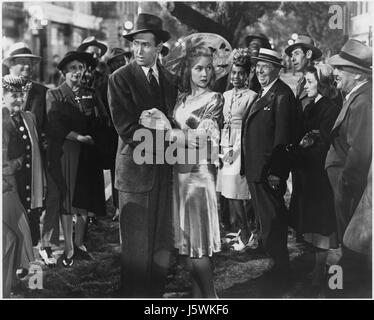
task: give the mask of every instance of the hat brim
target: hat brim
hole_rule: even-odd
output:
[[[9,67],[11,61],[16,58],[28,58],[35,61],[32,62],[36,63],[40,62],[41,58],[41,57],[36,55],[30,54],[18,54],[16,55],[15,55],[5,58],[2,63]]]
[[[251,60],[255,60],[256,62],[259,61],[263,61],[268,62],[280,67],[285,68],[287,68],[282,64],[269,59],[256,57],[251,57]]]
[[[140,29],[129,33],[125,35],[123,35],[123,38],[132,42],[134,36],[140,33],[150,32],[156,34],[156,35],[161,41],[166,42],[170,39],[170,33],[164,30],[156,29]]]
[[[363,67],[352,62],[343,58],[338,54],[336,54],[328,59],[327,63],[333,66],[343,66],[350,67],[358,69],[367,73],[371,73],[372,71],[372,69]]]
[[[91,46],[95,46],[99,48],[100,48],[101,52],[100,53],[100,57],[102,57],[107,51],[108,47],[103,43],[96,41],[92,41],[90,42],[84,43],[80,45],[77,49],[77,51],[79,51],[84,52],[87,48]]]
[[[322,53],[320,49],[312,45],[303,43],[296,43],[291,45],[285,49],[285,53],[290,57],[292,56],[292,52],[295,48],[300,47],[304,47],[307,49],[312,51],[313,53],[313,59],[315,60],[319,59],[322,55]]]
[[[91,67],[94,68],[96,67],[97,63],[92,54],[84,52],[75,52],[75,53],[68,56],[66,56],[61,60],[57,66],[57,70],[58,69],[62,71],[66,64],[72,61],[77,60],[86,63],[86,65]]]
[[[132,54],[131,52],[124,52],[120,53],[114,56],[109,58],[108,60],[107,58],[107,64],[111,63],[113,60],[121,56],[125,56],[125,57],[129,58],[133,55]]]

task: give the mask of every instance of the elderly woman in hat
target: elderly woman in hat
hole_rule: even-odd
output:
[[[46,121],[46,102],[45,98],[47,89],[48,88],[32,80],[33,70],[36,64],[40,62],[41,57],[33,54],[27,45],[21,41],[11,46],[3,62],[9,69],[9,75],[17,81],[22,83],[24,94],[23,104],[20,106],[21,110],[30,112],[35,115],[37,129],[40,139],[38,143],[40,143],[42,154],[44,150],[44,137]],[[36,246],[40,238],[40,230],[39,225],[42,206],[36,208],[30,206],[31,202],[27,200],[30,196],[31,174],[25,163],[23,167],[17,174],[17,176],[20,199],[28,214],[29,221],[32,234],[33,245]]]
[[[101,110],[98,106],[94,92],[81,85],[82,77],[87,66],[93,64],[93,55],[83,52],[72,51],[67,53],[58,65],[58,69],[62,72],[65,78],[65,83],[54,89],[50,89],[47,93],[48,137],[49,141],[47,154],[49,162],[49,168],[51,175],[59,190],[59,201],[55,204],[59,206],[65,241],[65,249],[62,259],[62,264],[66,267],[72,266],[74,262],[73,257],[85,259],[91,259],[83,242],[85,231],[88,211],[96,213],[105,213],[105,202],[103,178],[103,172],[97,160],[97,151],[95,147],[95,143],[93,126]],[[75,232],[75,241],[73,245],[73,215],[76,215]]]
[[[45,181],[41,161],[40,152],[38,148],[38,138],[35,125],[36,123],[34,115],[29,112],[21,111],[24,101],[24,93],[23,82],[6,74],[2,80],[3,97],[2,122],[3,164],[2,172],[3,176],[3,205],[2,209],[3,225],[3,293],[5,297],[9,297],[11,288],[15,281],[16,270],[20,268],[21,276],[28,274],[29,263],[34,260],[31,235],[25,208],[20,200],[16,176],[26,163],[28,170],[33,176],[33,184],[27,186],[30,191],[29,200],[31,207],[38,207],[42,206],[43,194],[43,186]],[[32,162],[32,171],[30,164]],[[18,121],[22,122],[21,126]]]

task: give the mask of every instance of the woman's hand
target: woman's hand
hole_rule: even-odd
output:
[[[4,175],[10,175],[14,174],[15,171],[19,170],[22,166],[23,157],[21,157],[13,160],[3,161],[3,163],[2,170]]]
[[[79,135],[78,134],[77,139],[79,142],[84,143],[90,145],[94,145],[94,141],[92,137],[89,135]]]

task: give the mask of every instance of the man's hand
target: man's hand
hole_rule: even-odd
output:
[[[269,175],[267,179],[269,185],[272,190],[278,190],[280,185],[280,178],[276,176],[272,175]]]
[[[92,137],[89,135],[79,135],[78,134],[77,139],[79,142],[91,145],[94,145],[94,141]]]
[[[152,108],[154,109],[150,109],[143,111],[139,119],[139,123],[142,125],[147,128],[159,130],[168,130],[172,128],[168,119],[165,115],[163,115],[165,114],[156,108]]]

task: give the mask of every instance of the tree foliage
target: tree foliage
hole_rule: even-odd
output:
[[[340,2],[305,2],[301,1],[299,2],[284,2],[281,8],[287,15],[292,14],[297,18],[297,24],[294,32],[307,34],[315,40],[318,46],[323,52],[325,56],[337,53],[347,39],[342,29],[329,29],[329,21],[331,17],[329,10],[330,6],[334,4],[339,4],[344,7],[344,4]]]
[[[245,33],[246,26],[253,24],[268,11],[276,10],[279,6],[281,2],[267,2],[247,1],[237,2],[220,1],[216,2],[177,2],[167,3],[166,6],[170,13],[174,16],[181,22],[194,27],[199,32],[214,32],[226,38],[233,46],[237,46],[241,41]]]
[[[295,2],[272,2],[250,1],[222,1],[212,2],[208,1],[194,2],[177,2],[139,2],[143,12],[147,12],[159,15],[163,19],[165,27],[172,35],[172,42],[183,36],[196,32],[210,32],[219,34],[225,38],[235,47],[245,46],[244,40],[246,35],[251,32],[262,32],[272,39],[276,48],[281,50],[285,47],[292,33],[307,34],[313,38],[326,56],[337,53],[346,40],[342,30],[329,30],[329,20],[331,16],[329,9],[332,4],[343,4],[339,2],[307,2],[303,1]]]

